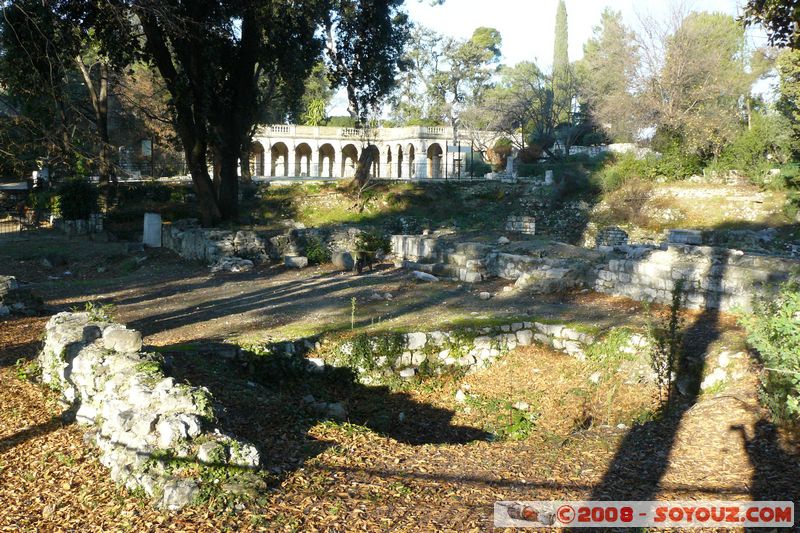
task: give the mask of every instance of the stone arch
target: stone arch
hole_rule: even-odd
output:
[[[435,179],[443,177],[443,170],[442,166],[443,160],[443,150],[440,144],[436,143],[431,143],[427,150],[427,177]]]
[[[265,150],[262,144],[258,141],[254,141],[251,145],[249,165],[251,176],[256,177],[265,176]]]
[[[336,174],[334,173],[336,156],[336,151],[332,144],[326,143],[319,147],[319,165],[320,165],[318,173],[319,177],[331,178]]]
[[[370,170],[370,174],[372,178],[381,178],[380,160],[381,160],[380,154],[380,150],[377,146],[373,145],[368,145],[364,150],[372,153],[372,161]]]
[[[348,144],[342,147],[341,156],[341,170],[340,177],[350,178],[354,176],[359,157],[358,148],[352,144]]]
[[[402,179],[405,173],[403,169],[403,160],[404,154],[402,145],[398,144],[396,147],[395,165],[396,167],[396,176],[398,179]]]
[[[385,145],[385,154],[383,159],[381,162],[381,170],[384,177],[389,178],[394,178],[393,156],[392,149],[391,145]]]
[[[416,174],[415,164],[416,152],[415,148],[413,144],[408,144],[406,149],[407,155],[407,159],[408,175],[409,179],[414,178]]]
[[[271,159],[272,161],[269,175],[275,177],[287,177],[289,168],[288,161],[289,150],[287,145],[282,142],[276,142],[271,147]]]
[[[297,177],[307,177],[311,176],[311,161],[313,152],[310,145],[307,143],[299,143],[294,150],[295,154],[294,172],[293,175]]]

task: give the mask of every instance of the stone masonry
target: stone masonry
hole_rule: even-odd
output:
[[[509,216],[506,223],[506,231],[516,232],[528,235],[536,235],[536,222],[534,217],[526,216],[518,216]]]
[[[11,314],[29,316],[37,315],[43,310],[43,303],[41,299],[32,294],[30,290],[21,287],[14,276],[0,276],[0,318]]]
[[[768,297],[779,288],[780,284],[798,276],[800,261],[784,258],[750,255],[734,250],[701,246],[676,245],[672,244],[664,250],[632,250],[625,259],[613,259],[597,268],[595,288],[598,292],[628,297],[638,301],[652,301],[668,305],[672,300],[672,293],[682,281],[686,307],[695,309],[716,308],[725,311],[733,311],[737,309],[750,310],[756,299]]]
[[[70,406],[78,423],[91,426],[86,438],[100,448],[101,463],[110,469],[112,479],[130,489],[141,489],[161,508],[178,509],[195,501],[204,483],[203,468],[227,468],[238,483],[231,491],[242,491],[241,487],[259,483],[253,471],[259,467],[261,457],[255,447],[224,433],[215,427],[211,396],[206,389],[180,384],[162,372],[159,357],[142,351],[141,334],[122,325],[95,319],[87,313],[58,313],[47,322],[44,347],[38,358],[44,382],[60,392],[62,400]],[[211,489],[229,490],[226,486]]]
[[[627,232],[616,226],[610,226],[601,229],[596,236],[595,241],[596,246],[623,246],[628,244],[629,237]]]
[[[219,264],[222,259],[234,257],[249,260],[256,264],[281,259],[286,256],[301,256],[309,239],[317,239],[328,247],[332,252],[343,251],[352,251],[355,247],[355,242],[362,230],[356,228],[346,227],[326,231],[315,229],[293,228],[279,234],[249,230],[225,230],[206,228],[201,228],[196,219],[186,219],[162,226],[162,245],[174,251],[186,260],[199,261],[209,265]]]

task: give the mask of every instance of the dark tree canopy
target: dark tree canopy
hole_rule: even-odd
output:
[[[369,111],[377,106],[380,101],[393,87],[400,69],[404,67],[402,60],[405,44],[409,37],[410,25],[407,14],[399,9],[403,4],[403,0],[387,0],[380,2],[372,2],[356,0],[333,0],[332,8],[327,11],[325,25],[328,66],[333,84],[346,88],[348,99],[348,110],[352,118],[358,122],[364,122]]]
[[[238,160],[249,149],[255,126],[280,116],[296,115],[301,106],[305,80],[323,55],[327,42],[336,43],[336,62],[330,73],[333,85],[352,88],[353,99],[361,109],[373,105],[389,89],[406,35],[402,0],[277,0],[269,2],[250,0],[113,0],[98,3],[92,0],[64,0],[53,5],[68,15],[80,34],[97,40],[101,52],[113,62],[126,62],[127,56],[144,60],[159,72],[169,93],[174,125],[198,194],[203,223],[210,224],[238,218]],[[208,169],[209,154],[215,166],[213,178]]]
[[[796,49],[800,48],[800,0],[749,0],[745,8],[744,17],[745,24],[762,24],[768,32],[770,42],[773,46],[790,47]]]

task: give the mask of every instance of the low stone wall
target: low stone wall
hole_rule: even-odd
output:
[[[669,305],[678,282],[682,282],[686,306],[694,309],[715,308],[728,312],[738,308],[750,310],[756,299],[768,297],[777,290],[781,283],[800,276],[800,260],[786,258],[750,255],[734,250],[701,246],[669,245],[666,250],[632,250],[627,258],[611,260],[597,269],[597,276],[594,287],[598,292],[628,297],[638,301],[651,301]]]
[[[252,471],[259,467],[260,457],[255,447],[225,434],[213,425],[212,398],[206,389],[176,383],[173,378],[164,376],[158,356],[142,352],[141,333],[118,324],[95,319],[85,313],[59,313],[50,319],[46,327],[44,347],[39,357],[43,381],[59,391],[63,400],[73,408],[77,422],[93,427],[87,435],[101,449],[101,463],[110,469],[112,479],[130,489],[141,489],[162,508],[177,509],[196,501],[204,482],[203,468],[228,468],[231,474],[226,486],[208,488],[241,492],[242,486],[259,483]]]
[[[596,246],[623,246],[628,244],[629,237],[627,232],[616,226],[603,227],[598,233],[595,239]]]
[[[361,232],[359,228],[343,227],[333,230],[322,230],[310,228],[294,228],[277,235],[273,232],[258,232],[251,230],[226,230],[201,228],[196,220],[188,219],[162,225],[162,246],[174,251],[187,260],[199,261],[211,265],[216,264],[226,257],[236,257],[249,260],[259,264],[274,260],[279,260],[286,256],[303,256],[308,239],[317,239],[329,248],[332,252],[353,250],[358,236]]]
[[[31,316],[38,315],[43,309],[43,304],[42,300],[31,293],[31,291],[20,287],[15,277],[11,276],[0,276],[0,318],[11,314],[27,316]]]
[[[78,235],[89,235],[103,232],[104,228],[104,222],[102,214],[96,214],[85,220],[66,220],[59,218],[53,219],[52,223],[53,227],[69,236]]]
[[[533,336],[534,340],[570,355],[582,361],[586,359],[585,352],[585,348],[595,342],[595,337],[564,325],[556,324],[547,324],[536,322],[533,324],[535,332]]]
[[[516,232],[528,235],[536,235],[536,221],[534,217],[526,216],[509,216],[506,223],[506,231]]]
[[[222,258],[235,256],[251,260],[255,262],[269,261],[269,240],[247,229],[237,231],[200,228],[195,220],[183,220],[171,224],[165,223],[162,227],[162,246],[174,251],[187,260],[199,261],[209,264],[214,264]]]
[[[393,375],[407,380],[418,374],[441,374],[450,369],[458,368],[467,371],[473,371],[488,366],[502,355],[519,346],[530,346],[533,341],[532,323],[520,322],[496,328],[467,329],[448,332],[439,331],[377,336],[361,335],[338,346],[334,351],[335,363],[354,368],[361,376],[361,381],[368,384]]]
[[[498,251],[503,247],[474,242],[453,242],[435,236],[393,235],[392,246],[398,265],[402,267],[473,283],[496,277],[519,282],[518,287],[531,287],[544,292],[568,289],[585,285],[586,273],[594,268],[593,262],[573,257],[545,257],[541,255],[523,255]]]

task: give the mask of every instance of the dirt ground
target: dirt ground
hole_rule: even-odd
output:
[[[19,241],[0,241],[0,262],[3,274],[15,276],[47,301],[54,311],[84,306],[86,302],[113,304],[117,319],[144,333],[146,343],[158,346],[197,340],[244,340],[292,339],[329,331],[351,330],[353,315],[357,328],[402,330],[429,329],[485,320],[521,317],[591,323],[600,328],[638,320],[642,306],[627,300],[590,294],[532,296],[513,292],[502,292],[502,288],[513,283],[501,280],[475,285],[443,281],[430,285],[410,280],[408,272],[384,264],[362,275],[334,271],[333,267],[314,267],[300,271],[278,266],[261,266],[248,273],[210,273],[207,266],[185,262],[171,252],[157,249],[126,255],[121,244],[69,240],[61,236],[44,234]],[[54,255],[67,259],[65,266],[43,267],[42,258]],[[480,300],[479,292],[492,292],[492,300]],[[352,298],[356,298],[356,310],[352,315]],[[391,301],[378,297],[392,294]]]
[[[337,373],[255,383],[242,368],[195,351],[185,351],[174,363],[176,378],[208,387],[224,410],[219,423],[259,446],[271,479],[267,490],[253,500],[229,509],[214,501],[176,513],[156,511],[143,499],[114,486],[93,449],[84,445],[81,429],[63,420],[53,392],[28,379],[18,361],[36,357],[46,317],[0,319],[0,530],[151,531],[482,531],[492,529],[492,507],[495,500],[670,499],[799,500],[800,440],[771,423],[757,401],[756,367],[744,378],[717,392],[681,395],[668,415],[658,416],[651,389],[605,372],[597,385],[588,379],[596,368],[559,353],[536,346],[516,350],[491,367],[463,378],[440,377],[397,390],[360,385],[347,374]],[[451,283],[416,286],[400,272],[387,268],[359,277],[322,268],[303,272],[263,268],[247,274],[211,276],[203,265],[187,265],[166,252],[133,255],[147,258],[134,265],[118,244],[67,242],[49,237],[41,241],[0,245],[1,270],[26,282],[56,310],[94,301],[114,303],[116,318],[146,332],[149,345],[250,337],[292,337],[328,329],[350,329],[351,297],[357,297],[356,322],[363,328],[435,327],[466,321],[525,315],[604,325],[633,321],[642,311],[634,302],[586,294],[532,300],[502,293],[502,282],[487,286],[495,298],[482,302],[475,288]],[[690,357],[695,357],[736,336],[735,320],[724,316],[693,314],[684,344]],[[528,402],[534,422],[520,439],[500,439],[490,430],[511,414],[509,403]],[[301,400],[305,394],[347,405],[348,422],[320,419]],[[58,252],[68,257],[66,266],[43,267],[41,257]],[[391,301],[370,300],[374,292],[394,294]],[[468,390],[467,402],[456,401],[456,390]]]

